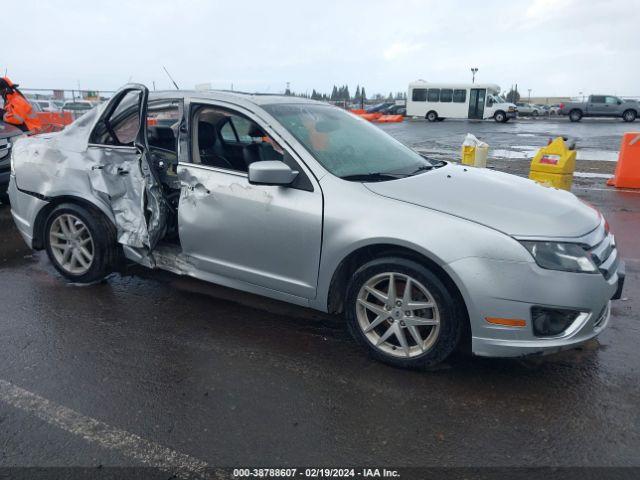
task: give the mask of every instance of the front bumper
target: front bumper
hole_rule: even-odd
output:
[[[529,355],[542,355],[576,347],[599,335],[608,325],[610,313],[610,301],[620,292],[624,277],[624,263],[620,262],[616,270],[607,278],[601,274],[582,274],[541,269],[533,262],[509,262],[486,258],[469,257],[449,264],[450,268],[460,280],[462,292],[468,309],[471,326],[473,353],[480,356],[499,357],[519,357]],[[539,337],[534,334],[531,311],[533,307],[540,307],[575,310],[582,313],[562,334],[551,337]],[[515,319],[525,320],[525,327],[508,326],[489,323],[488,318]]]
[[[506,117],[510,119],[518,117],[517,116],[517,111],[509,111],[507,112],[506,113]]]
[[[6,169],[8,170],[4,171],[0,170],[0,193],[4,193],[7,189],[9,183],[10,177],[10,170]]]

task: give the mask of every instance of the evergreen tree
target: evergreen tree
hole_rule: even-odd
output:
[[[357,87],[355,94],[354,100],[359,100],[360,98],[361,93],[360,92],[360,87],[358,84]]]
[[[517,89],[518,88],[514,89],[513,86],[510,91],[508,93],[506,97],[506,100],[511,103],[515,103],[519,101],[520,99],[520,95]]]
[[[365,102],[367,99],[367,98],[364,86],[363,86],[361,90],[361,97]]]

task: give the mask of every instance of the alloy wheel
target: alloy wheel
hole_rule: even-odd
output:
[[[49,236],[50,249],[55,259],[62,268],[67,272],[73,275],[83,275],[90,269],[94,259],[94,245],[92,237],[86,225],[75,215],[64,213],[55,218],[50,227]]]
[[[408,275],[398,273],[389,272],[376,275],[367,281],[361,288],[357,297],[356,313],[359,326],[367,340],[375,347],[385,353],[395,357],[408,358],[419,356],[429,351],[437,340],[440,330],[440,312],[432,294],[422,283]]]

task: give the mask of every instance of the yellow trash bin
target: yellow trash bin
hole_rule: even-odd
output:
[[[529,178],[544,185],[561,189],[570,190],[572,185],[574,171],[577,153],[575,149],[569,148],[562,137],[557,137],[545,147],[541,148],[532,159]]]

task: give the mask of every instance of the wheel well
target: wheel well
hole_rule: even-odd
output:
[[[65,195],[65,196],[54,197],[48,204],[39,211],[34,222],[34,227],[32,245],[35,250],[40,250],[44,249],[44,238],[46,221],[53,209],[59,205],[65,203],[72,203],[83,207],[95,213],[98,213],[106,217],[106,215],[96,206],[90,202],[79,197]]]
[[[349,280],[355,271],[367,262],[377,258],[388,256],[402,257],[422,264],[435,274],[445,285],[460,300],[467,310],[462,294],[456,284],[441,266],[427,257],[408,248],[390,244],[377,244],[359,248],[343,259],[334,273],[330,285],[327,305],[329,313],[338,314],[343,312],[343,301]]]
[[[432,113],[436,114],[436,116],[438,115],[436,111],[435,110],[431,110],[427,112],[425,116],[425,118],[428,117],[429,114]]]
[[[494,118],[497,114],[501,113],[506,115],[506,112],[500,109],[494,112]]]
[[[570,114],[574,112],[580,113],[582,116],[582,112],[583,113],[581,109],[578,108],[574,108],[570,110],[569,114]]]
[[[623,115],[627,113],[628,112],[634,112],[635,115],[638,116],[638,111],[636,109],[632,108],[629,108],[623,111]]]
[[[349,254],[339,265],[333,275],[329,289],[327,304],[329,314],[341,314],[344,310],[344,299],[349,281],[355,271],[367,262],[374,259],[389,256],[401,257],[415,261],[425,266],[437,276],[454,296],[462,307],[461,315],[464,315],[463,330],[461,338],[461,345],[463,349],[470,350],[471,332],[468,310],[466,303],[459,288],[443,268],[426,256],[408,248],[390,244],[377,244],[360,248]]]

